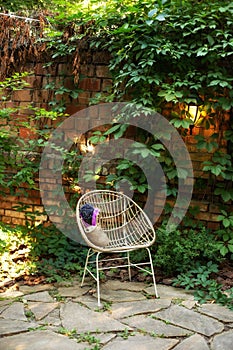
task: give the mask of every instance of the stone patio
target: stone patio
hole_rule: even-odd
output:
[[[59,285],[19,286],[18,290],[5,292],[0,294],[0,350],[14,350],[18,349],[29,350],[81,350],[88,349],[119,350],[149,350],[153,349],[166,350],[233,350],[233,312],[227,308],[214,304],[205,304],[201,306],[196,303],[191,293],[181,289],[158,284],[159,299],[153,299],[153,288],[143,283],[127,282],[121,282],[117,280],[110,280],[101,285],[102,308],[98,308],[95,292],[95,286],[91,284],[80,288],[80,281],[75,281]]]

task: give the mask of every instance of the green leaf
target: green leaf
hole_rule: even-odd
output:
[[[148,16],[148,17],[152,17],[157,13],[157,9],[156,8],[154,9],[149,11]]]
[[[146,190],[147,189],[145,185],[139,185],[138,187],[137,185],[137,189],[140,193],[144,193]]]
[[[230,226],[230,220],[229,220],[226,218],[224,218],[222,222],[224,227],[226,228]]]
[[[131,164],[127,162],[123,162],[117,166],[118,171],[119,170],[122,170],[130,168]]]
[[[221,221],[225,219],[225,216],[221,215],[218,216],[218,221]],[[226,213],[226,215],[227,215],[227,214]]]
[[[104,135],[108,135],[113,133],[121,127],[121,124],[117,124],[115,125],[109,129],[104,133]]]
[[[144,158],[148,157],[149,153],[150,155],[150,150],[146,148],[144,149],[142,149],[140,154],[142,154],[140,155]]]
[[[232,104],[232,100],[225,97],[220,97],[218,101],[219,101],[219,103],[223,109],[227,111],[228,110],[231,108]]]
[[[150,147],[153,148],[155,150],[164,150],[164,146],[161,144],[154,144]]]
[[[233,245],[232,244],[228,244],[228,248],[231,253],[233,253]]]
[[[146,20],[146,24],[150,26],[150,25],[154,23],[154,21],[152,20]]]
[[[164,13],[159,14],[157,17],[156,15],[156,20],[161,21],[165,21],[166,17],[166,14]]]
[[[193,124],[192,120],[188,119],[181,119],[175,118],[171,120],[170,123],[174,125],[177,128],[181,127],[185,128],[189,128],[191,124]]]
[[[176,95],[173,93],[168,93],[170,92],[166,93],[165,98],[167,102],[173,101],[176,100]]]
[[[224,245],[223,245],[220,250],[221,255],[224,256],[228,253],[228,248]]]
[[[188,175],[188,171],[186,169],[178,168],[177,170],[177,174],[178,178],[182,179],[186,179]]]
[[[210,45],[212,46],[214,44],[214,40],[212,36],[211,35],[207,35],[207,39]]]

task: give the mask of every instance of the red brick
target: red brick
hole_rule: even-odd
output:
[[[42,81],[42,77],[40,76],[30,75],[32,76],[25,77],[24,80],[29,84],[28,86],[32,88],[40,88],[41,86]]]
[[[7,224],[11,224],[12,220],[10,217],[4,216],[3,216],[1,220],[2,220],[2,222]]]
[[[39,198],[31,198],[23,197],[19,197],[19,202],[26,204],[30,204],[39,205],[41,204],[41,199]]]
[[[17,104],[19,104],[19,110],[20,108],[23,112],[25,116],[31,115],[29,116],[31,116],[33,112],[32,111],[29,107],[29,106],[28,102],[21,101]],[[36,107],[35,104],[34,107]]]
[[[5,216],[11,217],[20,218],[24,219],[25,217],[25,213],[12,210],[5,210]]]
[[[69,114],[71,116],[76,113],[80,110],[80,107],[76,105],[73,103],[72,104],[68,104],[66,105],[66,109],[65,113]]]
[[[205,212],[209,211],[208,210],[209,204],[208,202],[202,202],[194,200],[192,200],[190,205],[193,206],[198,206],[200,210],[200,211]]]
[[[78,103],[83,105],[87,105],[89,104],[90,96],[91,95],[90,92],[86,91],[79,93],[78,99]]]
[[[215,213],[220,214],[220,209],[218,205],[211,204],[210,203],[209,210],[211,213]]]
[[[207,228],[212,230],[216,230],[220,228],[220,224],[219,224],[215,222],[208,222],[207,224]]]
[[[0,204],[1,208],[6,209],[11,209],[12,207],[12,203],[7,201],[1,201]]]
[[[44,207],[42,206],[34,206],[34,211],[36,211],[42,213],[44,212]]]
[[[18,104],[14,101],[6,101],[4,104],[4,108],[15,108]]]
[[[50,94],[51,94],[49,90],[45,89],[42,89],[38,90],[34,90],[33,93],[33,102],[49,102],[50,100]]]
[[[208,221],[218,222],[218,215],[209,213],[210,212],[201,212],[197,214],[196,217],[196,218],[200,220],[206,221],[210,222]]]
[[[109,91],[109,90],[112,86],[112,80],[110,79],[104,79],[101,85],[101,91],[105,92],[108,91]]]
[[[94,72],[95,66],[90,64],[82,64],[80,68],[80,73],[85,76],[89,77],[93,77],[94,76]]]
[[[18,196],[8,195],[7,197],[7,201],[14,202],[14,203],[18,201]]]
[[[36,135],[34,134],[32,130],[29,129],[24,127],[20,127],[19,130],[19,135],[21,138],[28,139],[35,139]]]
[[[25,89],[23,90],[15,91],[13,95],[13,100],[17,101],[21,101],[30,102],[32,101],[32,96],[33,90],[29,89]]]
[[[47,215],[37,215],[35,218],[36,221],[44,222],[47,221],[48,218]]]
[[[110,74],[108,66],[103,65],[101,66],[96,66],[96,76],[102,78],[111,78],[111,74]]]
[[[42,63],[36,63],[36,65],[34,67],[34,71],[36,75],[45,75],[46,73],[46,69],[44,68],[44,64]]]
[[[20,225],[24,226],[26,222],[25,221],[25,220],[17,218],[12,218],[12,224],[16,225]]]
[[[101,81],[100,79],[92,78],[85,78],[79,82],[79,88],[88,91],[100,91],[100,87]]]
[[[197,153],[190,153],[191,160],[194,161],[199,161],[201,162],[206,161],[211,159],[212,155],[208,153],[203,152],[199,152]]]
[[[72,64],[66,63],[59,63],[57,69],[57,75],[62,76],[69,76],[67,75],[71,76],[72,74]]]
[[[194,177],[197,178],[205,179],[209,179],[209,174],[205,172],[196,170],[194,168]]]

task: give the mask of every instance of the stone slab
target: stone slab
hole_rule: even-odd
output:
[[[105,290],[105,289],[100,291],[100,296],[102,301],[113,302],[139,301],[148,299],[142,293],[125,290]],[[95,297],[97,297],[97,294],[94,294]]]
[[[13,304],[9,306],[1,313],[1,317],[5,318],[6,319],[18,320],[27,321],[27,317],[25,316],[24,309],[24,304],[21,302],[14,302]]]
[[[211,345],[211,350],[232,350],[233,348],[233,330],[229,330],[231,331],[223,332],[222,334],[218,335],[215,336]]]
[[[182,301],[182,302],[181,304],[185,307],[189,309],[193,309],[196,305],[198,303],[194,300],[188,300],[190,299],[186,300]]]
[[[59,303],[52,303],[34,302],[28,302],[28,307],[30,310],[34,315],[36,320],[40,320],[47,316],[47,315],[59,306]]]
[[[41,291],[43,292],[39,292],[27,295],[24,295],[23,299],[27,301],[45,302],[52,302],[54,301],[52,297],[49,295],[48,291]]]
[[[199,312],[207,315],[217,319],[224,322],[228,323],[233,322],[233,310],[231,310],[226,307],[220,305],[214,304],[203,304],[202,306],[198,308],[198,310]]]
[[[190,337],[184,340],[173,349],[174,350],[209,350],[209,347],[203,337],[197,334],[195,334]]]
[[[1,339],[1,349],[14,350],[56,350],[84,350],[87,346],[84,344],[78,343],[74,340],[62,335],[54,333],[50,331],[35,331]]]
[[[62,326],[69,330],[77,329],[76,330],[78,333],[89,332],[94,332],[98,331],[103,332],[108,332],[121,331],[128,327],[117,321],[105,315],[101,312],[95,312],[90,310],[85,307],[73,302],[69,302],[61,306],[61,310],[60,314],[62,322]]]
[[[194,300],[193,292],[189,290],[181,289],[183,288],[178,288],[170,286],[163,285],[161,284],[157,284],[157,287],[159,298],[163,299],[166,298],[174,300],[175,299],[185,300],[188,299]],[[149,287],[142,290],[149,295],[154,295],[154,287],[153,286]]]
[[[137,292],[142,292],[148,285],[145,284],[140,282],[136,282],[124,281],[124,282],[117,280],[108,280],[100,286],[102,287],[100,288],[107,290],[125,290]]]
[[[125,349],[130,350],[145,350],[150,349],[169,350],[173,348],[178,342],[178,340],[173,339],[153,338],[149,336],[145,335],[137,335],[135,336],[129,336],[129,338],[125,340],[121,338],[118,338],[110,343],[106,345],[101,349],[104,350],[121,350]]]
[[[111,307],[111,316],[114,318],[122,319],[120,318],[128,317],[134,315],[150,313],[156,312],[162,309],[166,308],[170,306],[171,302],[170,300],[150,299],[148,300],[135,301],[129,302],[125,302],[114,304]]]
[[[224,325],[218,321],[214,319],[204,315],[198,313],[192,310],[189,310],[182,306],[174,305],[167,309],[162,311],[160,311],[154,314],[155,317],[172,323],[176,325],[190,330],[207,336],[211,336],[214,334],[222,332],[224,329]]]
[[[60,310],[56,308],[57,309],[55,309],[49,313],[46,317],[41,320],[39,320],[39,323],[42,324],[50,326],[54,326],[57,327],[61,326],[60,314]]]
[[[7,336],[12,335],[23,332],[27,331],[29,328],[33,328],[37,326],[38,325],[34,322],[26,322],[18,320],[2,319],[0,319],[0,335],[3,336]],[[2,349],[8,349],[6,346],[6,348],[2,347]],[[2,344],[2,340],[1,339],[0,344]]]
[[[25,285],[20,285],[19,287],[19,291],[24,294],[28,294],[35,293],[43,291],[53,290],[54,288],[55,287],[51,284],[40,284],[31,286]]]
[[[0,316],[1,314],[9,305],[10,304],[12,303],[12,300],[7,299],[5,300],[1,300],[0,303]]]
[[[21,291],[15,290],[10,290],[10,289],[0,294],[1,298],[15,298],[23,296],[23,293]]]
[[[86,296],[81,296],[74,299],[73,298],[73,302],[77,302],[87,306],[88,308],[92,310],[96,310],[99,309],[98,304],[97,306],[97,301],[96,297],[95,297],[91,295],[84,295]]]
[[[7,307],[11,302],[12,304],[12,300],[7,299],[3,300],[0,300],[0,314],[2,310],[3,312],[3,308]],[[1,293],[0,296],[1,298]]]
[[[191,331],[177,326],[171,325],[159,320],[156,320],[150,317],[146,317],[142,315],[138,315],[140,316],[135,316],[124,319],[124,323],[125,323],[130,326],[130,327],[135,328],[138,330],[146,331],[147,333],[151,333],[157,336],[162,336],[167,338],[172,337],[177,337],[186,336],[192,334],[192,332]]]
[[[73,286],[69,287],[62,287],[58,288],[58,294],[64,297],[71,297],[75,298],[86,294],[90,288],[91,287],[82,287],[82,288],[79,286]]]
[[[108,343],[114,339],[115,337],[116,339],[116,334],[114,333],[102,333],[100,334],[94,334],[95,337],[100,340],[100,344],[103,345],[107,344]]]

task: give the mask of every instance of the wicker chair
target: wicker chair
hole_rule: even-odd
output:
[[[158,297],[154,272],[151,255],[149,248],[155,241],[155,232],[151,222],[142,209],[131,199],[122,193],[106,190],[93,190],[82,195],[77,204],[76,211],[77,222],[82,236],[89,249],[87,255],[81,286],[83,285],[87,271],[97,282],[97,288],[98,306],[100,306],[100,283],[99,272],[106,269],[128,267],[129,280],[131,280],[131,266],[135,267],[150,274],[153,279],[154,288],[156,297]],[[99,213],[97,219],[97,225],[91,230],[87,227],[80,213],[80,209],[86,204],[90,204],[93,208],[98,208]],[[130,260],[130,252],[142,248],[147,250],[149,257],[149,262],[133,263]],[[109,253],[126,253],[119,257],[109,258]],[[108,261],[116,262],[119,259],[119,265],[109,266],[104,263]],[[98,256],[102,253],[107,253],[108,257],[100,260]],[[144,265],[149,265],[150,269],[146,269]],[[95,255],[95,260],[90,258]],[[95,269],[92,268],[95,263]]]

